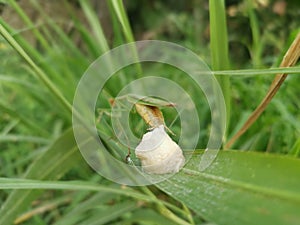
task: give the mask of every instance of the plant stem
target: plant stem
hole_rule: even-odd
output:
[[[184,220],[183,220],[177,216],[171,211],[162,203],[160,202],[156,202],[157,206],[157,208],[161,214],[173,221],[177,223],[178,224],[186,225],[190,225],[190,223],[189,223]],[[156,196],[146,187],[141,187],[142,191],[150,197],[152,198],[156,198]],[[184,214],[186,214],[185,212]]]
[[[277,92],[287,76],[286,72],[281,74],[277,74],[272,83],[265,97],[251,114],[240,130],[226,143],[225,148],[227,149],[231,147],[240,136],[246,132],[249,128],[259,117],[271,101]],[[298,34],[283,58],[280,66],[285,67],[287,67],[292,66],[296,64],[300,56],[300,33],[298,33]]]

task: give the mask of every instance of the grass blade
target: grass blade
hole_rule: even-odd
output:
[[[101,24],[100,25],[99,19],[95,12],[88,3],[88,1],[80,0],[80,3],[83,10],[87,18],[96,37],[96,40],[100,47],[100,50],[102,54],[110,49],[109,48],[109,47],[104,34]]]
[[[122,0],[117,0],[113,1],[108,1],[108,4],[112,5],[110,7],[114,9],[114,11],[121,25],[125,38],[127,42],[133,42],[135,41],[134,38],[128,18],[126,14],[125,8],[123,4]],[[142,74],[142,68],[140,64],[138,62],[136,65],[138,75],[141,76]],[[132,53],[134,56],[134,57],[138,59],[138,53],[136,48],[132,48]]]
[[[229,61],[228,52],[228,48],[227,27],[226,20],[225,5],[224,0],[210,0],[209,2],[210,30],[210,36],[211,58],[211,62],[213,70],[225,70],[230,68]],[[222,89],[226,105],[227,121],[227,127],[229,127],[230,114],[231,102],[230,104],[231,99],[230,94],[230,77],[220,76],[216,76]]]
[[[127,42],[134,42],[134,38],[126,13],[122,0],[116,0],[114,1],[108,1],[109,4],[111,4],[113,9],[114,9],[115,14],[116,14],[118,19],[121,24],[124,34],[125,37]]]
[[[300,74],[300,67],[280,67],[282,68],[277,68],[259,69],[251,69],[233,70],[215,71],[213,71],[213,74],[217,75],[238,76],[247,76],[266,75],[272,75],[281,73],[292,74]]]
[[[24,178],[33,179],[59,179],[62,175],[79,162],[81,157],[79,153],[74,139],[72,130],[68,130],[59,138],[53,144],[49,149],[36,160],[27,171]],[[20,183],[15,183],[10,185],[10,189],[16,189],[11,192],[5,202],[2,206],[0,212],[0,224],[12,224],[18,215],[27,208],[31,201],[37,198],[41,193],[40,191],[34,191],[33,189],[23,190],[15,190],[22,186]],[[0,187],[5,189],[5,182],[1,182]]]
[[[2,25],[1,23],[0,26],[0,33],[8,42],[19,54],[32,68],[35,72],[39,80],[41,80],[45,85],[51,92],[51,93],[57,97],[57,98],[68,111],[70,112],[72,111],[72,107],[70,103],[65,99],[63,95],[52,82],[47,76],[36,64],[29,56],[19,44]]]
[[[29,18],[18,4],[13,0],[9,0],[10,5],[11,5],[22,19],[29,27],[33,27],[33,29],[32,31],[35,36],[37,39],[46,50],[48,50],[50,49],[49,45],[46,40],[43,36],[39,31],[39,30],[35,28],[35,26],[32,22],[30,18]]]
[[[264,98],[254,111],[252,113],[247,120],[240,130],[226,143],[225,148],[230,148],[239,137],[246,132],[249,128],[258,118],[268,105],[277,92],[287,76],[287,74],[278,74],[274,79],[270,87],[268,92]],[[299,33],[285,55],[281,63],[281,66],[285,67],[292,66],[296,64],[300,56],[300,33]]]

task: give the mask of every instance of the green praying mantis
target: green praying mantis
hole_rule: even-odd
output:
[[[174,135],[176,135],[166,126],[163,114],[160,108],[167,107],[174,107],[177,105],[176,104],[162,99],[151,97],[145,97],[132,94],[126,94],[128,95],[121,96],[114,99],[110,99],[109,101],[111,106],[115,106],[114,105],[116,101],[125,100],[134,105],[135,110],[141,117],[149,127],[150,128],[147,129],[152,130],[162,125],[168,132]],[[132,163],[132,161],[130,157],[131,153],[129,147],[127,154],[125,158],[125,162],[128,163]],[[103,113],[103,111],[99,110],[98,109],[99,113]],[[176,117],[175,120],[177,119]]]

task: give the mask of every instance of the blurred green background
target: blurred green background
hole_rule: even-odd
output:
[[[71,0],[57,1],[19,0],[1,0],[0,5],[1,18],[0,61],[0,166],[1,179],[0,206],[0,224],[121,224],[227,224],[258,224],[265,212],[266,218],[265,224],[275,224],[271,216],[278,215],[277,224],[298,224],[300,219],[293,212],[299,210],[300,198],[298,181],[300,145],[300,115],[299,68],[295,67],[265,111],[254,124],[232,147],[228,154],[235,171],[251,170],[258,174],[264,174],[264,178],[244,180],[243,174],[227,173],[222,166],[226,165],[226,161],[219,161],[220,167],[206,173],[233,181],[246,182],[245,186],[234,183],[236,188],[230,193],[236,206],[210,197],[209,193],[203,193],[196,188],[199,177],[185,180],[187,175],[182,172],[177,180],[182,182],[183,188],[174,189],[174,184],[132,188],[112,183],[94,172],[81,157],[74,141],[71,129],[72,119],[70,108],[77,83],[90,64],[102,54],[119,45],[137,40],[157,39],[177,43],[193,51],[201,57],[213,71],[231,70],[241,74],[234,76],[218,76],[220,84],[224,92],[228,114],[228,125],[224,143],[234,135],[266,94],[273,79],[274,74],[264,74],[268,68],[278,68],[284,54],[299,31],[300,2],[296,0],[240,0],[224,1],[193,0],[189,1],[159,0],[97,1]],[[111,130],[110,103],[121,88],[136,77],[129,77],[136,68],[126,68],[111,79],[100,97],[95,114],[99,135],[110,151],[118,154],[121,161],[127,152],[127,147],[120,144]],[[169,66],[161,66],[158,70],[180,84],[193,98],[197,107],[201,124],[200,142],[196,148],[203,149],[209,135],[210,117],[209,107],[189,78],[182,78],[182,72]],[[249,186],[258,187],[253,193],[268,197],[283,200],[281,208],[252,210],[251,198],[238,191]],[[146,132],[147,126],[133,110],[130,123],[135,134],[139,137]],[[176,117],[176,110],[162,109],[167,125],[174,124],[170,128],[177,134],[180,130],[180,124]],[[187,192],[190,187],[192,199],[183,199],[180,190]],[[205,200],[210,202],[202,212],[197,206]],[[248,154],[254,152],[248,159],[240,155],[234,161],[237,154]],[[264,172],[264,161],[270,163],[270,168]],[[243,75],[244,69],[255,69],[247,75]],[[263,198],[252,203],[259,204],[268,200]],[[264,160],[258,152],[269,153]],[[66,186],[70,180],[76,180],[73,185]],[[279,182],[272,183],[275,175]],[[277,173],[285,169],[287,174]],[[228,187],[219,186],[222,191]],[[243,199],[238,204],[239,196]],[[285,215],[288,210],[292,215]],[[251,164],[243,167],[246,162]]]

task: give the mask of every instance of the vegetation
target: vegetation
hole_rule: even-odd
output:
[[[237,1],[175,1],[126,1],[125,6],[121,0],[105,1],[65,1],[49,3],[35,0],[23,1],[1,1],[0,38],[0,166],[0,225],[15,224],[177,224],[300,224],[300,163],[299,64],[289,68],[279,68],[282,58],[299,33],[299,2],[282,0],[258,1],[243,0]],[[77,84],[91,63],[101,55],[113,48],[129,42],[146,39],[155,39],[174,42],[192,50],[206,62],[217,77],[223,91],[228,115],[224,146],[211,166],[204,171],[198,171],[198,162],[209,137],[211,114],[205,97],[182,71],[167,65],[156,67],[150,63],[135,64],[121,70],[108,81],[98,100],[95,115],[99,136],[110,152],[121,161],[126,157],[128,147],[119,143],[112,129],[111,106],[120,89],[135,79],[158,72],[175,81],[187,91],[195,103],[201,124],[200,140],[189,162],[179,173],[167,180],[151,186],[130,187],[109,181],[92,170],[83,158],[75,142],[72,127],[72,103]],[[289,74],[275,96],[265,110],[249,129],[230,146],[231,150],[225,149],[226,144],[239,130],[267,93],[275,74]],[[181,129],[176,110],[169,108],[162,108],[166,124],[176,135],[173,139],[178,140]],[[132,131],[139,138],[146,132],[147,126],[133,110],[129,118]]]

